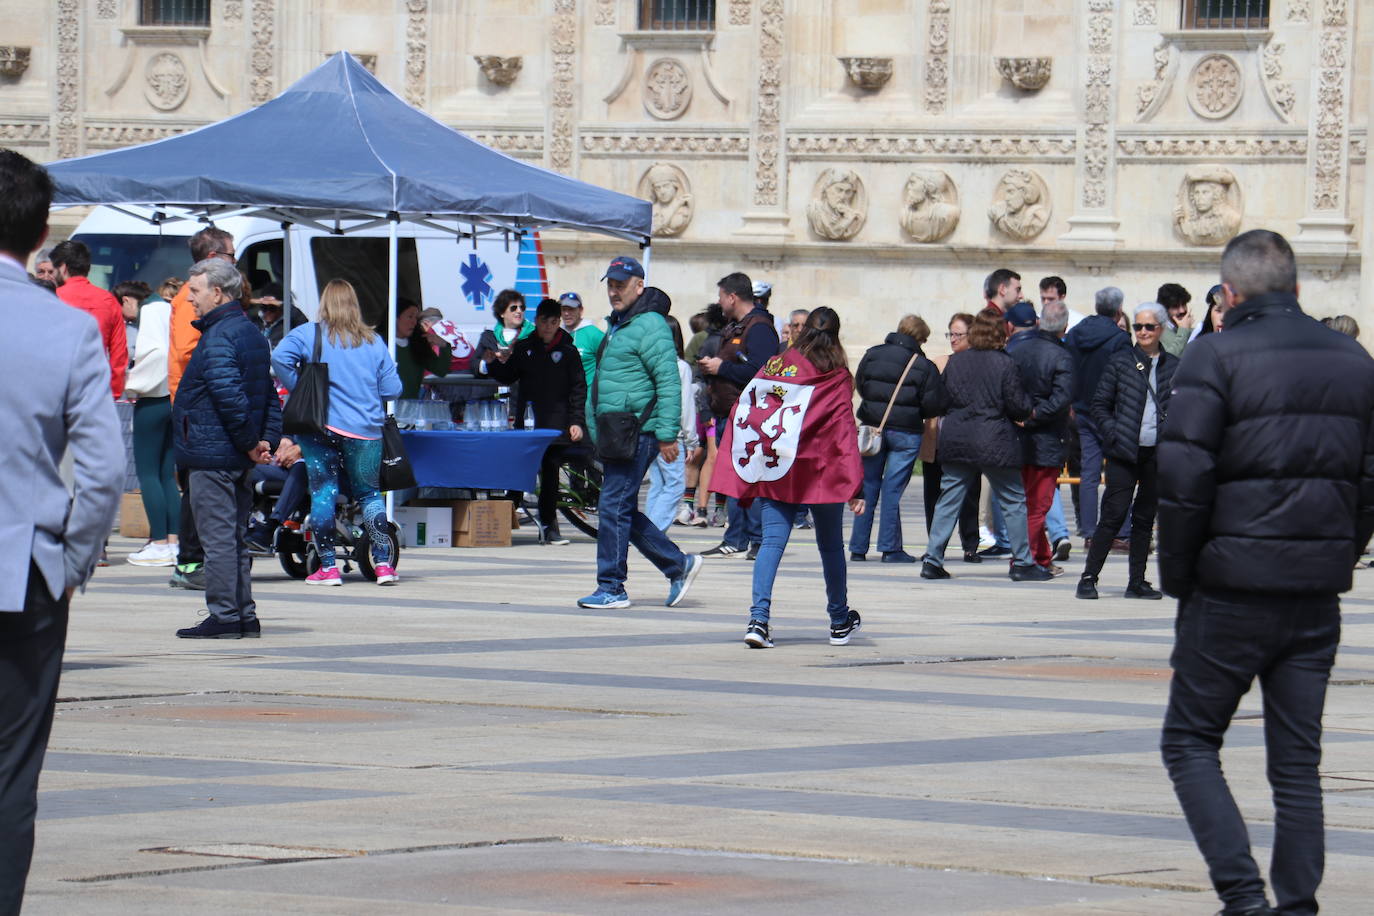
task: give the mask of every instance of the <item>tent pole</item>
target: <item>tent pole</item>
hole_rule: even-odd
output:
[[[282,222],[281,227],[283,234],[284,259],[283,276],[283,336],[291,331],[293,299],[292,292],[292,261],[290,231],[292,225],[288,222]]]
[[[642,252],[641,264],[647,277],[651,256],[650,244],[646,242],[641,246]]]
[[[392,212],[389,216],[388,289],[388,320],[387,331],[388,347],[391,360],[395,362],[397,346],[396,335],[398,275],[398,231],[399,215]],[[384,499],[387,519],[395,519],[394,491],[387,491]],[[388,413],[394,412],[395,401],[385,404]]]

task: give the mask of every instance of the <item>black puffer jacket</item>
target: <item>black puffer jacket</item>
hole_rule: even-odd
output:
[[[1108,362],[1091,401],[1091,415],[1099,431],[1104,452],[1108,457],[1134,463],[1138,456],[1140,427],[1149,395],[1146,378],[1151,369],[1150,359],[1137,346],[1115,354]],[[1170,403],[1173,378],[1180,360],[1161,349],[1158,366],[1155,371],[1156,391],[1159,402],[1157,409],[1157,424],[1162,428]]]
[[[536,333],[515,343],[507,363],[496,360],[489,365],[491,377],[506,384],[519,383],[515,416],[523,421],[526,405],[532,404],[536,428],[557,429],[565,433],[557,442],[561,444],[569,444],[568,431],[574,425],[585,428],[585,408],[587,392],[580,355],[569,334],[560,327],[551,344],[545,344]]]
[[[943,376],[951,405],[941,425],[937,458],[941,464],[959,463],[985,467],[1020,468],[1023,460],[1022,448],[1014,421],[1025,419],[1031,413],[1031,402],[1022,385],[1019,372],[1011,357],[1001,350],[969,350],[951,355]]]
[[[1068,419],[1073,390],[1073,360],[1068,350],[1053,334],[1039,330],[1017,333],[1006,348],[1019,369],[1023,385],[1033,405],[1032,413],[1021,432],[1025,465],[1060,468],[1065,460],[1063,436]]]
[[[1065,341],[1074,359],[1075,385],[1073,405],[1080,413],[1087,414],[1090,409],[1090,403],[1106,364],[1112,355],[1131,346],[1131,336],[1117,326],[1113,319],[1100,315],[1091,315],[1070,329]]]
[[[1205,335],[1191,342],[1174,380],[1175,394],[1158,453],[1161,500],[1159,558],[1163,589],[1181,597],[1197,587],[1254,601],[1265,595],[1333,595],[1351,588],[1353,562],[1374,528],[1374,359],[1353,339],[1328,329],[1305,314],[1292,294],[1266,294],[1243,302],[1227,314],[1224,333]]]
[[[880,424],[897,384],[913,355],[916,359],[902,384],[884,428],[917,433],[922,431],[925,419],[940,415],[946,407],[947,398],[943,381],[937,368],[922,352],[916,340],[906,334],[892,333],[887,336],[883,344],[870,348],[862,358],[855,376],[855,384],[861,400],[857,413],[859,422],[876,427]]]

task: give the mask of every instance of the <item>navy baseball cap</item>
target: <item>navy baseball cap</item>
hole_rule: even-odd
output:
[[[1023,328],[1034,327],[1038,320],[1033,306],[1028,302],[1024,300],[1012,306],[1005,315],[1005,320],[1014,327]]]
[[[560,306],[579,308],[583,307],[583,303],[579,294],[572,291],[561,293],[558,299]]]
[[[619,256],[612,260],[601,280],[614,279],[623,281],[633,277],[644,279],[646,275],[641,264],[634,258],[627,256]]]

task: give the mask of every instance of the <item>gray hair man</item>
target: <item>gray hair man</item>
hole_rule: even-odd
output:
[[[797,338],[801,332],[810,313],[808,309],[795,309],[790,313],[788,321],[784,326],[780,341],[785,345],[791,345]]]

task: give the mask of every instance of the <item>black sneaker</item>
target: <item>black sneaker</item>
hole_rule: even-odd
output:
[[[952,578],[950,574],[940,566],[928,560],[923,562],[920,574],[921,578],[932,580],[939,580]]]
[[[883,553],[881,560],[884,563],[914,563],[918,562],[916,558],[902,550]]]
[[[1099,597],[1096,587],[1096,579],[1086,575],[1080,578],[1076,591],[1076,598],[1087,600],[1097,600]]]
[[[979,555],[985,558],[990,558],[1007,557],[1012,555],[1012,550],[1007,547],[995,546],[978,551]]]
[[[261,627],[260,620],[255,617],[251,619],[241,621],[241,632],[242,638],[261,638]]]
[[[710,558],[732,557],[743,552],[742,550],[725,543],[722,543],[717,546],[701,552],[699,555],[703,557]]]
[[[1050,580],[1054,577],[1050,570],[1034,564],[1027,565],[1013,564],[1009,572],[1009,578],[1013,581],[1018,582],[1029,581],[1034,582]]]
[[[168,584],[172,588],[179,588],[191,590],[206,590],[205,572],[203,564],[183,566],[179,566],[175,568]]]
[[[194,627],[180,629],[176,631],[176,636],[180,638],[197,639],[237,639],[242,637],[242,627],[239,621],[228,623],[220,622],[212,616],[208,616]]]
[[[963,554],[963,562],[975,564],[982,563],[984,559],[975,551],[965,551]]]
[[[747,627],[744,643],[751,648],[771,648],[775,645],[771,642],[769,624],[763,621],[751,619]]]
[[[867,560],[867,557],[865,553],[850,552],[850,558],[851,562],[862,562]]]
[[[761,545],[756,543],[749,546],[746,555],[746,560],[753,561],[757,560],[758,553]]]
[[[855,611],[851,609],[844,623],[839,625],[832,624],[830,630],[830,637],[829,641],[831,645],[847,645],[853,633],[860,629],[861,623],[860,615]]]
[[[1159,591],[1153,588],[1148,581],[1141,580],[1139,582],[1128,585],[1124,593],[1124,597],[1130,599],[1159,600],[1163,599],[1163,594]]]
[[[1063,562],[1069,559],[1072,547],[1072,543],[1070,539],[1066,537],[1056,540],[1053,546],[1053,560],[1057,562]]]

